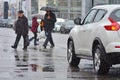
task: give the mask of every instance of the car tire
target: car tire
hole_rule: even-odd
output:
[[[66,33],[65,28],[63,26],[60,30],[61,33],[64,34]]]
[[[104,53],[105,55],[105,52],[101,45],[96,45],[98,46],[94,47],[93,52],[93,62],[94,68],[97,74],[100,75],[107,74],[109,72],[110,66],[105,62],[104,57],[105,57]],[[104,56],[103,56],[103,55],[104,55]]]
[[[75,52],[74,45],[73,41],[69,41],[68,44],[67,53],[67,57],[68,63],[72,66],[78,66],[80,61],[80,58],[76,57]]]

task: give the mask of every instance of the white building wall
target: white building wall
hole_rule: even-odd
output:
[[[98,5],[109,4],[109,0],[82,0],[82,17],[81,18],[83,19],[91,8],[94,6]]]

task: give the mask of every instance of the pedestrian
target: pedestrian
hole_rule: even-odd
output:
[[[24,40],[24,45],[23,50],[27,50],[28,42],[27,44],[28,40],[27,42],[28,38],[27,40],[28,36],[28,19],[27,19],[25,15],[24,17],[24,12],[21,10],[19,10],[18,13],[18,18],[15,24],[15,33],[17,34],[16,39],[14,45],[10,46],[14,49],[17,49],[18,44],[21,38],[22,35]]]
[[[38,45],[37,44],[37,31],[39,24],[37,21],[37,17],[33,17],[32,21],[32,25],[31,29],[32,33],[33,31],[34,37],[30,38],[29,41],[32,41],[34,38],[34,46]]]
[[[49,41],[51,45],[50,48],[53,48],[55,46],[53,41],[52,34],[51,34],[53,30],[56,20],[56,18],[55,14],[51,11],[47,10],[45,15],[44,18],[44,27],[45,33],[47,37],[43,45],[43,46],[45,49],[48,43]]]
[[[44,21],[43,18],[40,22],[40,28],[42,32],[44,29]]]

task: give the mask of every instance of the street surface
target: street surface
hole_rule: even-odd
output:
[[[15,40],[15,36],[16,36],[13,30],[13,29],[4,28],[0,28],[0,80],[119,80],[120,78],[120,66],[118,65],[111,68],[109,73],[108,74],[103,76],[99,76],[95,73],[93,68],[92,61],[86,60],[81,60],[81,62],[79,66],[77,67],[70,67],[67,62],[66,55],[66,46],[68,35],[68,34],[53,33],[53,35],[55,43],[55,47],[54,49],[50,49],[48,44],[48,46],[47,49],[40,51],[38,46],[36,47],[35,48],[32,41],[27,51],[23,51],[22,48],[23,43],[23,39],[22,37],[17,50],[12,49],[11,46],[14,42]],[[32,37],[31,31],[30,33],[30,37]],[[42,44],[41,42],[41,44],[39,43],[41,46]]]

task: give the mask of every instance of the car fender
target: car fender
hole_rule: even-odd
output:
[[[77,43],[78,45],[77,40],[78,40],[77,37],[78,30],[77,29],[79,28],[76,28],[80,26],[76,26],[70,31],[69,35],[69,39],[67,40],[71,39],[72,40],[74,44],[75,52],[77,52]]]
[[[105,47],[104,46],[100,38],[97,37],[93,40],[92,49],[91,48],[93,54],[93,48],[97,45],[103,46],[102,47],[102,48],[105,52],[106,53]]]

